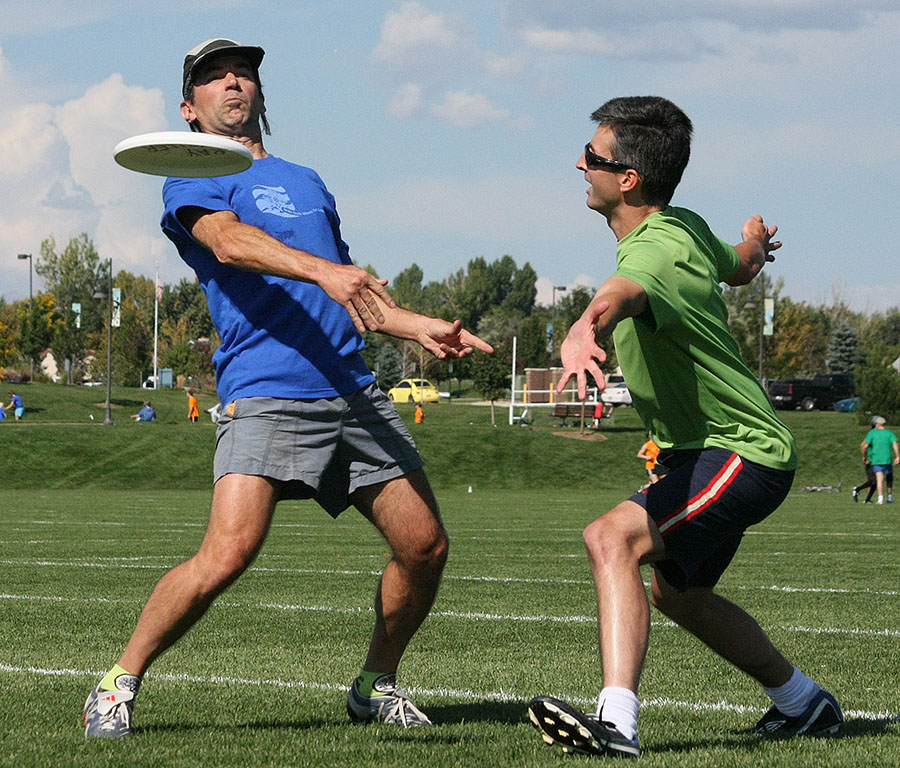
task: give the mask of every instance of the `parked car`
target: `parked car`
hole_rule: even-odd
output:
[[[861,402],[859,397],[853,397],[845,399],[836,402],[833,407],[835,411],[842,412],[848,412],[852,413],[857,411]]]
[[[624,381],[609,384],[600,397],[601,402],[616,405],[622,405],[631,406],[633,403],[630,393]]]
[[[387,396],[394,402],[420,402],[429,403],[438,402],[439,398],[439,391],[432,383],[424,379],[415,379],[410,378],[402,380],[395,386],[388,390]]]
[[[820,374],[811,379],[782,379],[770,380],[767,385],[767,391],[775,407],[785,409],[800,409],[806,411],[818,409],[831,409],[837,401],[853,397],[855,393],[855,386],[852,374],[846,373],[834,373],[832,374]]]

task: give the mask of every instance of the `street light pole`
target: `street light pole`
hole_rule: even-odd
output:
[[[28,259],[29,263],[29,319],[30,331],[33,331],[33,266],[32,253],[25,254],[24,253],[16,255],[19,260]],[[32,355],[29,353],[30,365],[30,376],[32,383],[34,379],[34,361]]]
[[[760,275],[760,328],[759,351],[759,364],[758,377],[761,384],[764,380],[764,366],[765,338],[764,334],[766,317],[765,300],[765,282],[762,275]]]

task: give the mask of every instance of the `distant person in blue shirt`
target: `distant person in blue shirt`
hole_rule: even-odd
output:
[[[156,413],[150,402],[146,401],[143,407],[138,413],[131,416],[132,419],[138,422],[156,422]]]
[[[9,394],[11,397],[11,402],[4,408],[9,409],[14,409],[15,420],[18,421],[24,416],[25,410],[23,402],[20,396],[11,390]]]

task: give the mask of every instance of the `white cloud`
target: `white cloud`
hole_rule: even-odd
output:
[[[580,273],[565,285],[556,284],[549,278],[541,275],[536,282],[536,303],[545,306],[552,306],[554,297],[554,286],[556,287],[555,298],[557,303],[575,287],[585,287],[593,292],[598,286],[599,280],[593,276]]]
[[[475,128],[486,124],[504,121],[510,118],[508,110],[496,106],[488,98],[481,94],[474,94],[461,90],[446,93],[444,100],[441,104],[432,107],[432,114],[440,119],[451,123],[459,127],[467,129]]]
[[[172,272],[185,273],[176,254],[157,228],[162,180],[128,172],[113,163],[112,149],[123,137],[167,128],[161,91],[125,85],[121,76],[116,73],[76,98],[57,106],[27,100],[27,94],[18,93],[0,105],[0,155],[5,159],[0,169],[0,253],[31,252],[36,258],[41,242],[52,235],[60,247],[83,231],[91,237],[102,258],[112,257],[115,271],[122,269],[145,274],[152,272],[154,261],[170,264]],[[27,287],[16,265],[0,258],[0,294],[10,297],[23,295]],[[9,65],[0,52],[0,85],[13,80]],[[43,287],[36,281],[35,291]]]
[[[387,108],[388,114],[399,120],[407,120],[422,110],[422,86],[417,84],[407,83],[402,86],[394,95],[390,101]]]
[[[373,52],[374,58],[392,67],[399,68],[416,65],[440,54],[457,54],[461,50],[469,47],[467,30],[459,16],[431,11],[420,2],[405,2],[398,10],[388,12],[382,25],[380,40]]]

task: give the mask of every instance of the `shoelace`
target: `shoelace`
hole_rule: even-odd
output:
[[[384,716],[383,722],[398,722],[404,727],[412,721],[420,723],[428,722],[427,716],[418,709],[402,690],[397,688],[378,706],[379,720]]]

